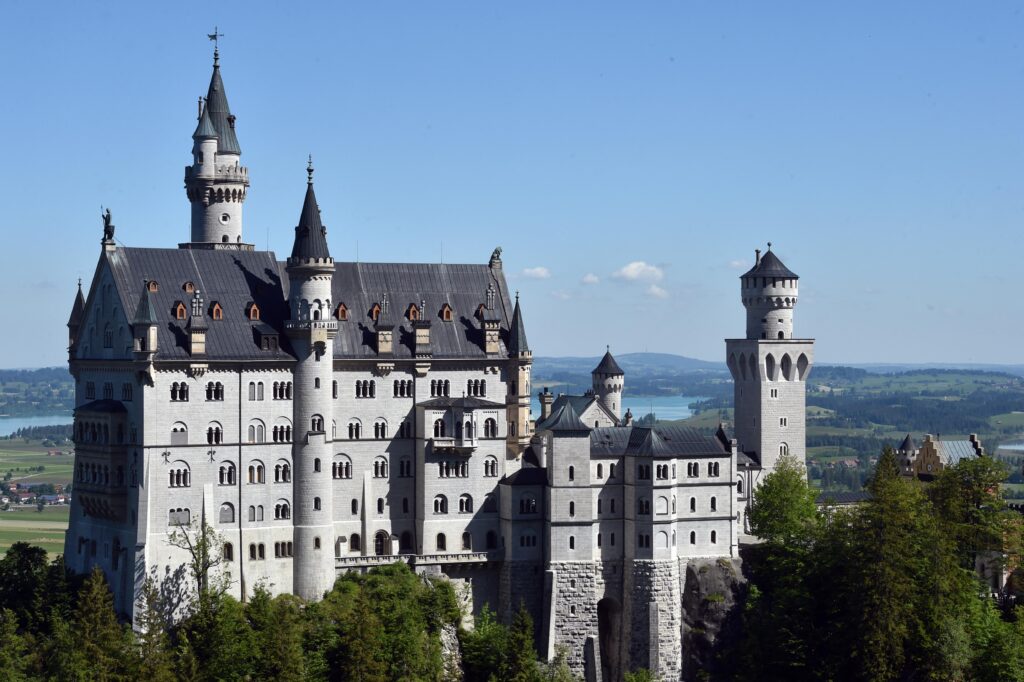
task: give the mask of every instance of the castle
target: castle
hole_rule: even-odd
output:
[[[250,183],[215,50],[212,78],[193,134],[192,159],[183,176],[191,211],[191,239],[175,248],[130,248],[117,244],[111,214],[106,212],[100,257],[86,297],[79,286],[69,323],[69,366],[76,382],[74,494],[64,560],[74,572],[103,568],[122,616],[131,620],[142,583],[149,575],[164,583],[181,578],[189,553],[168,541],[173,534],[205,524],[214,529],[230,593],[244,601],[256,586],[319,599],[339,574],[403,560],[420,573],[444,575],[456,584],[473,614],[489,603],[505,619],[522,603],[534,614],[542,655],[566,645],[571,666],[591,679],[617,680],[627,670],[646,666],[666,680],[681,677],[681,595],[687,562],[736,555],[751,490],[782,454],[804,455],[804,383],[812,361],[812,341],[792,338],[798,278],[769,250],[740,280],[747,321],[745,338],[727,340],[727,357],[736,390],[736,433],[707,436],[679,426],[640,427],[620,413],[625,374],[609,352],[594,370],[591,395],[541,397],[542,413],[534,423],[530,409],[532,360],[522,308],[507,286],[499,248],[482,265],[335,262],[315,196],[311,161],[291,254],[283,261],[245,241],[242,212]]]

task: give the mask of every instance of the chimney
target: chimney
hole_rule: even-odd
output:
[[[761,256],[761,250],[759,249],[755,249],[755,267],[760,264]]]
[[[543,392],[540,393],[541,414],[540,418],[542,422],[550,417],[554,400],[554,395],[550,393],[549,388],[545,386]]]

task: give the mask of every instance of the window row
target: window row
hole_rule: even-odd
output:
[[[450,397],[450,380],[431,380],[431,397]]]
[[[81,483],[88,483],[107,486],[111,485],[111,468],[107,465],[101,465],[93,463],[78,463],[76,470],[76,480]],[[116,468],[113,482],[115,486],[120,487],[124,486],[124,467],[119,464]],[[133,475],[133,485],[135,485],[134,480],[134,472]]]
[[[486,397],[486,380],[467,380],[466,396],[475,397]]]
[[[222,383],[218,382],[208,382],[206,386],[206,401],[224,401],[224,387]],[[253,387],[251,383],[249,387]]]
[[[355,398],[375,398],[376,391],[375,388],[376,385],[374,381],[369,380],[355,381]]]
[[[414,397],[414,385],[412,380],[395,380],[393,388],[394,389],[393,396],[396,397]]]

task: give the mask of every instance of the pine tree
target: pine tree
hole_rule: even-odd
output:
[[[101,569],[95,566],[92,572],[83,584],[74,613],[74,646],[77,662],[84,667],[84,676],[99,679],[122,679],[127,677],[127,663],[131,658],[127,646],[130,641],[128,633],[118,622],[113,606],[113,598]]]
[[[135,622],[137,630],[136,645],[138,660],[138,676],[148,682],[173,682],[174,676],[173,656],[167,631],[168,623],[164,610],[164,605],[155,581],[151,577],[146,579],[139,597],[139,606]]]
[[[514,618],[508,638],[508,650],[505,674],[501,679],[513,682],[535,682],[540,678],[537,661],[537,655],[534,646],[534,627],[532,618],[522,603]]]
[[[26,644],[23,638],[17,632],[17,618],[14,612],[6,608],[0,611],[0,678],[9,682],[20,682],[28,678],[25,676],[27,664],[26,655]]]

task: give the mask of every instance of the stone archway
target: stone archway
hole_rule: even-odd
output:
[[[378,531],[374,537],[374,554],[380,556],[392,555],[391,546],[391,535],[385,531]]]
[[[621,679],[620,649],[622,630],[622,607],[614,598],[607,597],[597,602],[599,638],[602,678],[606,682],[611,682]]]

